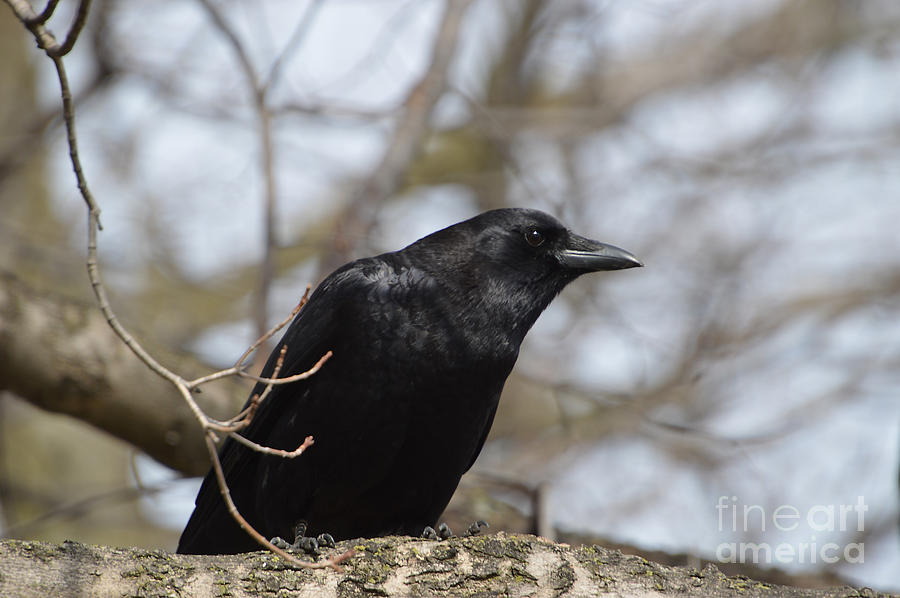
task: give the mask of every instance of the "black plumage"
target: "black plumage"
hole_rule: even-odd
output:
[[[316,443],[296,460],[261,454],[227,439],[219,454],[234,502],[246,519],[265,536],[292,539],[295,525],[301,520],[308,522],[307,536],[327,532],[337,539],[395,534],[419,535],[441,515],[462,476],[478,457],[492,423],[502,388],[517,358],[522,340],[541,312],[567,284],[585,272],[635,267],[642,264],[626,251],[575,235],[546,213],[523,209],[492,210],[427,236],[402,250],[351,262],[336,270],[318,286],[270,356],[262,375],[270,376],[282,345],[288,345],[280,377],[306,371],[330,349],[334,356],[310,379],[274,387],[243,434],[257,443],[293,451],[310,434]],[[177,552],[221,554],[254,550],[260,547],[230,518],[212,472],[206,476],[196,500],[196,507],[182,535]]]

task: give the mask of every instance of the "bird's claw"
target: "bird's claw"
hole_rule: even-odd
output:
[[[490,526],[486,521],[482,520],[477,520],[470,525],[463,536],[468,537],[475,536],[480,534],[483,528],[489,528]]]
[[[278,536],[271,538],[270,543],[277,548],[284,550],[292,548],[292,545],[282,538]]]
[[[269,541],[277,548],[284,550],[302,551],[312,556],[318,555],[320,543],[317,539],[303,536],[296,538],[293,543],[289,543],[282,538],[276,536]],[[335,545],[332,542],[331,546]]]
[[[323,533],[316,537],[319,546],[324,547],[331,548],[335,548],[335,540],[329,533]]]
[[[317,538],[309,537],[304,536],[296,539],[292,547],[294,550],[301,550],[312,556],[318,555],[319,551],[319,543]]]
[[[446,540],[455,536],[449,526],[445,523],[441,523],[437,531],[438,535],[441,540]]]
[[[450,527],[445,523],[441,523],[436,531],[430,526],[426,526],[423,531],[421,537],[428,540],[434,540],[439,541],[446,540],[454,536],[454,535]]]
[[[289,549],[293,550],[302,551],[312,556],[318,556],[320,547],[335,548],[335,539],[329,533],[323,533],[314,538],[305,536],[308,525],[306,521],[300,521],[294,528],[295,539],[293,543],[289,543],[281,537],[274,537],[269,541],[275,546],[283,550]]]

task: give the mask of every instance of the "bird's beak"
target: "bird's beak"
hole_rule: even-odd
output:
[[[567,246],[559,255],[560,262],[565,266],[572,269],[586,271],[600,271],[624,269],[643,266],[642,262],[631,253],[618,247],[589,239],[570,233]]]

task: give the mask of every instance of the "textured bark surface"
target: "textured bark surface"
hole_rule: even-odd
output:
[[[36,292],[12,274],[0,273],[0,390],[8,390],[41,408],[74,416],[132,444],[161,462],[185,474],[198,475],[206,472],[210,464],[199,425],[174,387],[151,371],[117,338],[95,305]],[[206,385],[197,397],[198,402],[211,416],[220,417],[234,415],[247,391],[226,382]],[[158,359],[185,375],[201,375],[212,371],[186,356],[151,347]]]
[[[45,597],[191,596],[196,598],[231,596],[325,597],[336,596],[526,596],[542,597],[610,595],[621,596],[767,596],[848,597],[879,596],[875,592],[844,587],[815,590],[772,585],[740,577],[726,577],[711,565],[702,571],[664,566],[596,546],[575,548],[534,537],[502,534],[437,542],[405,537],[392,537],[341,542],[336,551],[355,550],[357,554],[344,562],[341,574],[330,569],[302,570],[288,569],[278,557],[265,552],[226,556],[175,555],[162,551],[110,548],[67,542],[61,545],[11,540],[0,541],[0,596]]]

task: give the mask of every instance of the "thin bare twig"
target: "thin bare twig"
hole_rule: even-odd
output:
[[[306,379],[318,372],[324,363],[333,356],[333,352],[329,350],[307,371],[283,378],[268,378],[256,376],[243,372],[237,372],[238,376],[260,382],[266,383],[272,385],[277,385],[290,383]],[[288,346],[284,344],[284,349]]]
[[[52,57],[52,52],[58,48],[58,43],[52,33],[47,30],[40,16],[34,12],[32,7],[27,0],[5,0],[11,8],[18,19],[22,22],[35,38],[39,47]],[[55,2],[53,7],[55,10]]]
[[[306,379],[318,372],[325,362],[333,356],[333,352],[329,350],[310,368],[303,372],[282,378],[277,378],[273,377],[269,378],[252,375],[242,370],[240,366],[234,366],[197,379],[186,383],[185,386],[189,389],[194,389],[203,384],[212,381],[232,376],[236,376],[247,379],[272,385],[282,385]],[[282,350],[282,354],[287,349],[287,345],[283,345]]]
[[[43,11],[32,18],[26,20],[24,24],[29,25],[43,24],[51,18],[60,0],[49,0]]]
[[[331,101],[329,104],[309,103],[293,99],[272,108],[273,114],[279,115],[298,114],[296,115],[323,117],[333,119],[340,119],[370,121],[383,120],[393,116],[400,111],[400,107],[391,107],[387,109],[370,109],[348,105],[338,105]]]
[[[247,408],[242,411],[240,417],[229,421],[223,424],[220,422],[210,422],[210,427],[223,431],[229,432],[233,432],[243,428],[249,425],[259,406],[267,397],[275,385],[268,383],[262,393],[258,395],[253,395]],[[273,377],[277,377],[283,365],[285,355],[287,349],[287,345],[283,345],[272,372]]]
[[[244,429],[249,426],[261,402],[263,396],[255,393],[251,398],[248,406],[237,415],[229,420],[222,422],[210,421],[208,424],[208,429],[230,434],[237,432]]]
[[[297,449],[290,451],[263,446],[250,440],[236,432],[230,432],[228,435],[236,441],[261,453],[292,459],[304,453],[306,449],[314,444],[314,438],[311,436],[307,436],[304,441]]]
[[[311,286],[307,285],[305,292],[300,301],[288,316],[269,330],[250,345],[231,368],[224,369],[205,376],[200,377],[187,383],[188,388],[194,389],[208,382],[231,376],[238,376],[268,383],[269,379],[259,378],[244,372],[244,361],[262,344],[272,337],[296,316],[308,300]],[[329,356],[324,357],[311,368],[314,374]],[[308,376],[295,379],[303,379]]]
[[[61,57],[69,53],[73,48],[85,24],[90,7],[91,0],[81,0],[78,9],[74,23],[70,28],[63,44],[52,51],[51,55],[55,57]]]
[[[16,16],[36,38],[39,47],[53,59],[57,59],[69,53],[74,46],[85,24],[90,7],[91,0],[81,0],[75,19],[67,34],[66,40],[61,46],[45,26],[46,21],[51,17],[57,6],[59,0],[51,0],[41,13],[37,14],[27,0],[6,0]]]
[[[270,338],[291,321],[299,312],[308,301],[311,289],[311,285],[307,285],[303,295],[298,303],[292,311],[289,316],[277,324],[261,337],[254,342],[241,356],[235,364],[237,366],[241,366],[250,354],[258,348],[263,343]]]

